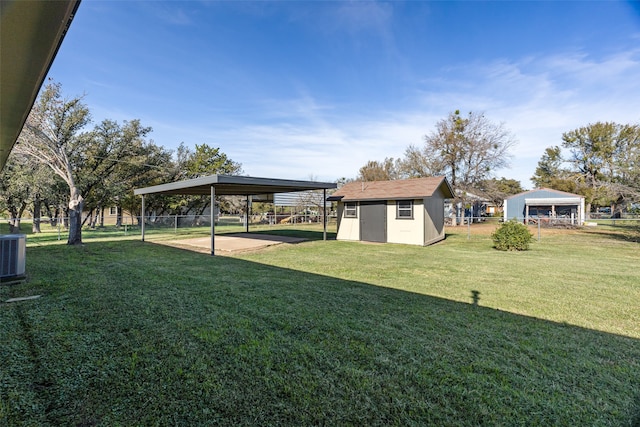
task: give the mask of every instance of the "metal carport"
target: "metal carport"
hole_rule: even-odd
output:
[[[274,193],[282,193],[323,189],[323,200],[326,200],[326,189],[337,188],[337,183],[289,180],[240,176],[221,175],[217,174],[188,180],[135,189],[133,194],[142,196],[142,241],[144,241],[145,194],[201,195],[210,195],[211,201],[211,255],[214,255],[215,247],[214,237],[215,233],[215,195],[226,195],[247,196],[256,196],[265,201],[272,200]],[[325,209],[323,215],[323,237],[326,241],[327,223],[327,214]]]

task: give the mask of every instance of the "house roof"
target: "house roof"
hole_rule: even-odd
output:
[[[507,200],[518,197],[522,197],[523,195],[530,196],[526,199],[531,199],[537,197],[547,198],[551,197],[566,198],[576,198],[581,199],[585,197],[583,196],[567,192],[565,192],[548,188],[538,188],[540,189],[535,189],[516,194],[506,198],[505,200]]]
[[[133,190],[135,195],[156,194],[201,195],[208,195],[211,191],[211,186],[215,188],[216,195],[260,195],[300,191],[320,189],[329,189],[336,188],[337,184],[333,183],[263,178],[243,176],[217,175],[211,175],[203,177],[148,187]]]
[[[49,1],[6,1],[1,2],[0,39],[1,43],[0,56],[0,85],[3,91],[0,100],[0,170],[2,170],[17,139],[51,65],[78,8],[81,0]]]
[[[402,180],[357,182],[351,182],[346,184],[330,196],[328,200],[348,202],[349,201],[381,200],[416,199],[426,197],[431,197],[439,188],[443,193],[445,198],[454,198],[453,191],[445,177],[441,176],[434,177],[418,178]]]

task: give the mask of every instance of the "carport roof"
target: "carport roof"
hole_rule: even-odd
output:
[[[216,195],[259,195],[321,189],[329,189],[336,188],[338,184],[323,182],[288,180],[242,176],[220,175],[216,174],[208,176],[187,180],[153,186],[134,190],[134,195],[161,194],[188,195],[211,195],[211,187],[214,187]]]

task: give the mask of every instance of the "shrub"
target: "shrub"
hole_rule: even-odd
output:
[[[533,236],[528,229],[527,226],[516,221],[512,220],[501,224],[492,235],[495,249],[507,251],[508,250],[524,251],[529,249],[529,245],[533,240]]]

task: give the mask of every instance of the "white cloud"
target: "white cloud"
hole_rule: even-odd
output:
[[[503,60],[485,64],[471,64],[448,70],[434,80],[416,82],[415,99],[408,99],[405,110],[389,111],[373,105],[354,111],[348,106],[333,103],[325,94],[322,102],[302,85],[298,85],[298,97],[291,99],[254,100],[253,116],[245,115],[239,118],[228,117],[214,124],[191,126],[164,122],[150,123],[165,141],[156,140],[163,145],[174,146],[182,140],[191,145],[204,142],[219,147],[233,159],[242,163],[246,173],[256,176],[272,176],[295,179],[307,179],[311,174],[322,180],[332,181],[341,177],[355,177],[360,167],[370,160],[381,160],[387,157],[400,158],[410,144],[421,144],[423,136],[433,130],[435,124],[452,110],[483,111],[489,120],[504,123],[515,135],[519,142],[513,149],[514,158],[511,169],[496,171],[497,175],[517,179],[526,187],[532,186],[529,179],[534,173],[537,162],[547,147],[561,144],[562,133],[598,121],[615,121],[621,123],[637,123],[640,117],[640,58],[638,51],[619,53],[600,59],[574,54],[524,58],[518,61]]]

